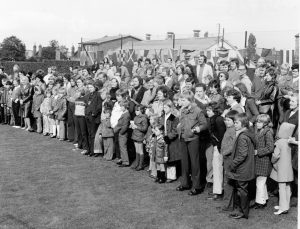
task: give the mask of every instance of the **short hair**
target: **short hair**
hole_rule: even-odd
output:
[[[163,66],[162,71],[165,71],[169,77],[170,73],[170,68],[168,67],[164,67]]]
[[[165,82],[165,78],[163,76],[159,75],[155,77],[156,82],[160,85],[163,85]]]
[[[199,56],[204,58],[204,63],[208,62],[207,61],[207,57],[204,55],[202,54]]]
[[[241,93],[238,91],[234,89],[230,89],[232,90],[227,91],[226,95],[229,96],[233,96],[233,99],[237,101],[239,103],[241,99]]]
[[[220,71],[222,72],[219,72],[218,77],[219,78],[221,74],[224,74],[225,75],[225,79],[228,80],[229,76],[228,72],[224,71]]]
[[[195,88],[200,87],[202,87],[205,92],[206,90],[206,85],[203,83],[197,83],[195,86]]]
[[[122,89],[118,89],[116,92],[116,96],[120,96],[124,99],[128,99],[126,98],[130,95],[129,94],[128,90],[121,88]]]
[[[155,78],[152,76],[150,77],[146,77],[145,80],[146,84],[147,83]]]
[[[61,86],[65,85],[64,84],[63,80],[59,78],[56,79],[54,84],[59,84]]]
[[[231,60],[230,58],[230,64],[231,62],[235,62],[235,63],[238,69],[239,65],[239,60],[236,58],[232,58]]]
[[[192,77],[188,77],[185,81],[185,82],[189,82],[193,84],[194,84],[194,78]]]
[[[256,117],[256,121],[259,122],[261,122],[265,125],[263,126],[273,127],[273,126],[270,116],[267,114],[260,114]]]
[[[208,87],[208,88],[212,88],[212,87],[216,88],[218,93],[220,93],[220,84],[217,80],[213,80],[209,82]]]
[[[240,121],[243,128],[244,127],[249,128],[249,120],[246,114],[247,113],[240,113],[236,115],[235,114],[234,121]]]
[[[143,114],[145,114],[146,107],[140,104],[139,104],[135,106],[135,111],[139,111]]]
[[[159,93],[157,92],[161,91],[166,99],[168,96],[168,90],[166,86],[159,86],[157,89],[156,93]]]
[[[239,115],[239,112],[235,110],[230,110],[225,116],[225,118],[228,118],[233,120],[233,122],[235,117],[238,113]]]
[[[193,92],[189,90],[189,91],[186,90],[184,91],[180,94],[180,98],[185,99],[186,99],[190,102],[194,102],[194,93]]]
[[[126,101],[122,101],[119,103],[120,107],[124,107],[126,109],[130,108],[129,107],[129,102],[125,100]]]
[[[260,65],[259,68],[263,68],[267,69],[268,67],[268,65],[264,63],[265,64]]]
[[[299,72],[299,65],[300,64],[297,63],[293,64],[291,68],[292,70],[297,69]]]
[[[71,79],[71,75],[68,73],[64,74],[63,77],[67,79],[67,80],[69,83]]]
[[[267,67],[266,74],[268,74],[274,79],[277,77],[276,70],[274,67],[269,67],[268,69]]]
[[[134,76],[132,79],[132,80],[136,78],[137,80],[138,78],[139,84],[139,85],[143,85],[143,79],[139,76]]]
[[[150,58],[146,58],[145,61],[145,62],[148,61],[150,65],[151,63],[151,62]]]
[[[108,113],[111,114],[112,112],[112,111],[111,107],[104,107],[103,113],[107,113],[106,114]]]
[[[219,64],[222,65],[227,65],[229,68],[230,63],[226,60],[221,60]]]
[[[207,103],[206,110],[207,108],[212,110],[214,114],[220,116],[223,112],[222,106],[219,102],[214,101],[210,102],[208,105]]]
[[[180,68],[183,75],[184,71],[184,66],[181,64],[177,66],[176,69],[179,68]]]

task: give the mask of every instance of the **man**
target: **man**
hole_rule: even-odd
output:
[[[240,78],[240,82],[244,84],[246,87],[249,94],[250,96],[251,94],[252,83],[250,79],[246,74],[247,70],[245,65],[240,65],[238,69],[238,71]]]
[[[234,58],[230,60],[230,68],[228,81],[234,85],[235,85],[240,82],[240,76],[237,69],[238,69],[239,65],[239,62],[237,58]]]
[[[213,76],[213,72],[211,66],[207,64],[206,63],[207,59],[205,55],[201,55],[199,56],[195,56],[195,62],[194,71],[196,75],[196,79],[194,80],[198,81],[195,83],[203,83],[207,85],[209,82],[209,77],[211,77]]]
[[[264,77],[266,72],[267,66],[268,65],[264,64],[259,67],[257,73],[259,74],[254,76],[253,82],[251,90],[251,93],[254,98],[257,99],[261,97],[262,91],[265,85],[265,82]]]
[[[152,61],[152,63],[154,74],[155,77],[158,73],[159,69],[158,59],[157,58],[153,58]]]
[[[299,93],[299,65],[300,64],[296,63],[292,65],[291,70],[292,68],[293,84],[293,92],[295,93]]]
[[[139,104],[142,102],[144,94],[145,93],[147,89],[143,87],[143,79],[140,77],[137,76],[132,79],[133,87],[134,87],[131,92],[131,101],[129,105],[129,111],[132,118],[135,116],[135,105]]]

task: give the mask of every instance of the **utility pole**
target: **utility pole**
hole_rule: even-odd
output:
[[[218,23],[218,44],[219,46],[219,42],[220,32],[220,23]]]
[[[245,31],[245,42],[244,47],[247,48],[247,31]]]
[[[173,32],[173,49],[175,49],[175,34]]]
[[[224,27],[223,29],[222,42],[222,47],[223,49],[224,37]]]

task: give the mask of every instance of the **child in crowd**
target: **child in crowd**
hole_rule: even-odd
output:
[[[111,124],[110,120],[111,116],[111,109],[107,107],[105,107],[101,119],[101,123],[99,127],[99,138],[101,138],[103,143],[103,158],[107,160],[107,161],[111,161],[113,159],[114,147],[114,132],[112,128],[111,129]]]
[[[168,160],[166,164],[166,170],[167,174],[166,175],[168,183],[177,179],[177,170],[179,166],[181,157],[181,153],[179,149],[179,141],[177,131],[177,126],[179,122],[179,119],[173,113],[174,109],[174,105],[172,101],[171,100],[167,100],[165,101],[164,102],[164,108],[163,106],[164,113],[161,118],[161,124],[163,124],[165,128],[164,135],[164,139],[167,145],[168,156]]]
[[[59,140],[64,141],[65,139],[65,117],[67,112],[67,108],[65,96],[65,90],[64,88],[60,88],[58,91],[57,99],[55,104],[53,108],[50,112],[52,114],[54,114],[56,127],[57,131],[57,135],[56,135]]]
[[[166,163],[168,160],[168,156],[167,145],[164,140],[164,126],[160,124],[155,126],[154,130],[155,138],[154,136],[153,152],[155,159],[155,164],[157,172],[157,177],[155,181],[156,182],[161,183],[165,183],[166,179],[166,173],[165,175],[166,169]]]
[[[52,128],[51,128],[52,123],[50,118],[51,102],[52,91],[47,89],[45,93],[46,97],[43,101],[40,107],[40,112],[42,113],[43,119],[43,135],[46,136],[47,136],[52,133]]]
[[[49,117],[51,125],[52,132],[51,133],[50,138],[56,138],[57,136],[57,128],[56,123],[55,116],[52,111],[56,105],[58,96],[58,90],[57,88],[53,88],[52,90],[51,103],[51,107],[49,113],[50,114]]]
[[[41,105],[44,99],[44,93],[43,95],[42,90],[39,86],[35,86],[34,89],[33,101],[32,106],[32,112],[34,119],[35,117],[37,129],[36,130],[37,133],[41,134],[43,130],[42,123],[42,114],[40,110]]]
[[[233,190],[234,184],[233,180],[228,177],[229,172],[229,165],[231,162],[231,158],[232,150],[236,137],[236,133],[234,125],[234,117],[239,113],[235,110],[230,110],[225,116],[224,122],[226,126],[226,130],[223,137],[221,144],[221,153],[223,157],[223,164],[225,176],[224,177],[224,190],[225,190],[223,199],[226,200],[231,194],[231,197],[228,204],[223,210],[233,210],[234,206],[233,199]]]
[[[119,103],[122,114],[118,121],[117,125],[113,128],[115,133],[118,135],[118,140],[121,158],[120,159],[117,163],[120,167],[128,167],[129,165],[129,160],[127,148],[128,134],[128,130],[130,122],[130,115],[128,110],[129,106],[129,102],[127,101],[123,101]]]
[[[271,156],[273,152],[274,148],[274,140],[272,126],[273,126],[269,115],[265,114],[259,114],[256,119],[256,133],[255,133],[257,149],[255,155],[255,163],[256,185],[256,194],[255,203],[252,207],[259,209],[263,208],[267,205],[268,195],[266,182],[271,172],[272,167],[271,160]]]
[[[14,118],[14,122],[15,122],[13,127],[18,128],[20,128],[21,124],[20,109],[20,94],[21,90],[20,85],[20,80],[18,79],[14,79],[13,82],[13,86],[14,86],[12,94],[12,110]]]
[[[7,124],[11,125],[11,126],[16,124],[13,123],[15,123],[13,114],[12,109],[12,99],[13,87],[11,84],[8,88],[7,97],[7,102],[6,100],[7,108],[7,119],[8,123]]]
[[[255,138],[252,133],[248,130],[249,126],[249,120],[245,113],[240,113],[235,116],[234,123],[237,137],[232,150],[231,161],[229,165],[229,177],[235,181],[234,196],[238,195],[240,199],[239,205],[241,213],[236,213],[230,214],[230,218],[237,219],[244,218],[248,219],[249,211],[249,200],[248,187],[249,183],[255,176],[255,163],[254,156],[255,142]]]
[[[135,160],[132,165],[131,168],[136,170],[137,171],[144,169],[144,156],[143,141],[148,128],[148,122],[147,117],[145,114],[145,107],[142,105],[139,105],[135,106],[135,116],[133,121],[131,121],[130,128],[134,129],[133,130],[132,135],[131,137],[134,142],[134,144],[136,152],[136,156]]]

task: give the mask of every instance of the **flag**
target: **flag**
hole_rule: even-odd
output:
[[[271,49],[267,49],[263,48],[261,53],[261,57],[266,57],[271,53]]]
[[[146,57],[148,56],[149,52],[149,50],[144,50],[144,52],[143,56]]]
[[[216,51],[218,52],[218,56],[222,58],[224,58],[228,57],[229,51],[228,49],[224,48],[220,48]]]
[[[136,50],[130,49],[129,49],[127,62],[134,62],[136,60],[135,51]]]
[[[213,59],[215,65],[218,61],[219,57],[218,56],[214,56]]]
[[[157,54],[157,52],[155,48],[155,56],[161,64],[162,60],[162,56],[161,58],[162,49],[161,48]]]

